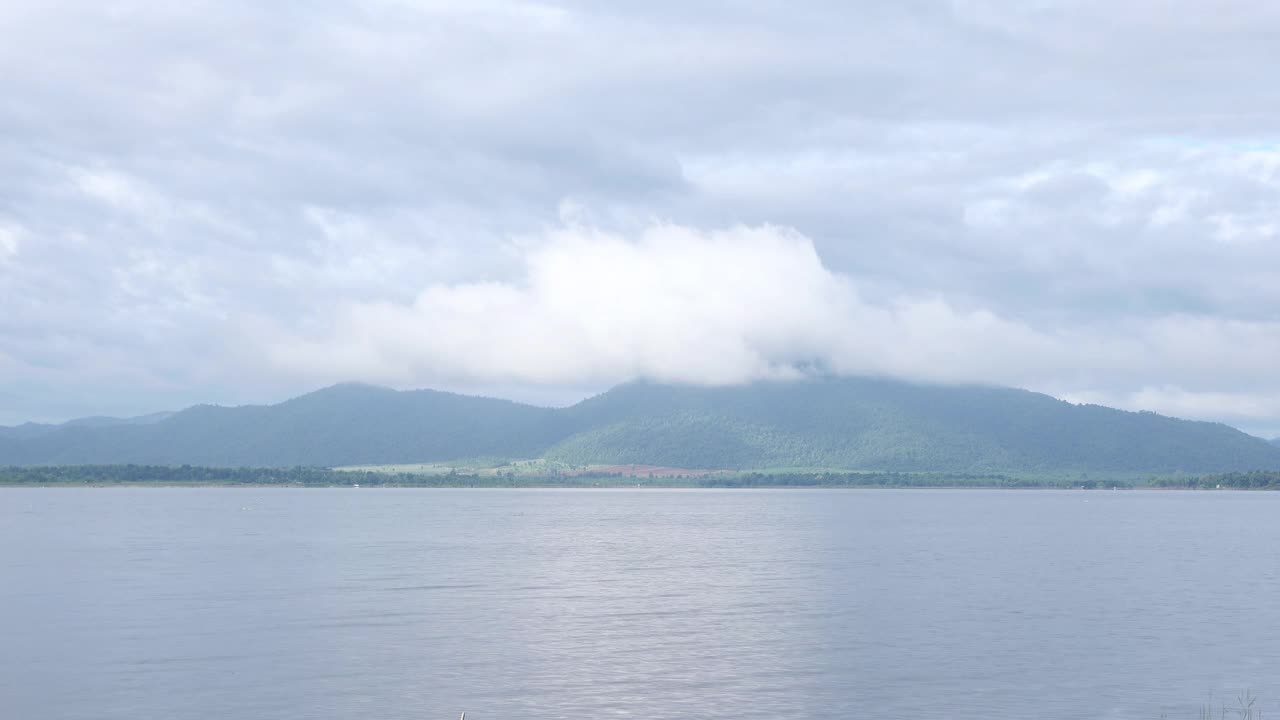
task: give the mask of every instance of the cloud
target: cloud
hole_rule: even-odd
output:
[[[342,302],[321,332],[289,335],[274,327],[267,334],[271,360],[283,371],[327,381],[358,378],[409,386],[442,382],[460,384],[606,385],[638,378],[701,384],[726,384],[801,376],[807,373],[874,374],[930,381],[1017,384],[1054,391],[1061,386],[1088,386],[1122,377],[1140,385],[1155,377],[1212,388],[1225,372],[1244,385],[1264,385],[1274,376],[1272,358],[1280,356],[1280,323],[1255,323],[1176,313],[1153,320],[1092,321],[1044,330],[981,307],[962,307],[940,296],[905,295],[874,301],[862,296],[853,277],[826,267],[811,240],[791,229],[768,226],[704,230],[668,223],[654,223],[626,236],[579,224],[564,225],[517,246],[523,271],[510,281],[429,284],[409,302]],[[1196,411],[1189,414],[1264,420],[1271,406],[1259,400],[1247,414],[1233,404],[1208,402],[1212,398],[1244,398],[1243,394],[1192,392],[1170,384],[1159,393],[1146,390],[1118,398],[1123,406]]]
[[[22,235],[22,231],[19,227],[2,222],[0,222],[0,263],[4,263],[17,255],[20,247],[20,239]]]
[[[1264,437],[1280,437],[1280,423],[1275,423],[1275,418],[1280,417],[1280,393],[1192,391],[1176,386],[1141,387],[1133,392],[1110,393],[1101,392],[1069,393],[1062,398],[1071,402],[1095,404],[1137,410],[1148,410],[1176,417],[1211,418],[1241,426],[1253,428],[1255,433]]]
[[[566,398],[617,378],[648,375],[702,382],[785,375],[807,368],[1026,385],[1067,395],[1095,393],[1127,403],[1164,402],[1142,388],[1271,398],[1280,382],[1267,368],[1280,321],[1279,95],[1255,90],[1272,85],[1280,11],[1268,3],[958,1],[777,4],[342,0],[299,5],[245,2],[149,5],[54,0],[0,5],[0,75],[7,91],[0,118],[0,324],[2,422],[165,409],[193,402],[275,400],[329,378],[431,385],[493,382],[506,394]],[[1226,406],[1205,403],[1185,409],[1226,420]],[[1280,413],[1248,424],[1280,426]],[[496,340],[512,351],[478,353]]]
[[[328,334],[320,339],[293,339],[275,346],[272,357],[286,369],[308,371],[324,377],[373,377],[404,384],[432,377],[456,382],[607,383],[643,376],[663,380],[720,384],[794,375],[799,364],[826,360],[839,339],[830,334],[832,327],[859,307],[852,285],[823,266],[811,242],[792,231],[769,227],[708,231],[661,223],[644,229],[633,239],[585,226],[567,226],[517,247],[523,272],[515,281],[430,285],[408,303],[351,303],[340,306]]]

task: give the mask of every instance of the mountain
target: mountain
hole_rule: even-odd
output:
[[[793,383],[759,383],[744,387],[692,388],[638,383],[622,386],[567,410],[582,430],[548,450],[548,457],[574,463],[603,462],[727,468],[780,467],[824,467],[908,471],[992,471],[1213,472],[1212,467],[1280,468],[1280,451],[1226,425],[1180,420],[1146,412],[1127,412],[1094,405],[1074,405],[1042,394],[1010,388],[924,385],[876,379],[830,379]]]
[[[125,418],[121,418],[105,416],[93,416],[74,419],[55,427],[75,426],[86,427],[99,427],[119,425],[145,425],[157,423],[170,417],[176,413],[170,412],[157,412],[144,415]]]
[[[175,414],[171,412],[157,412],[139,416],[124,418],[101,416],[95,416],[73,419],[60,424],[52,424],[28,422],[17,426],[0,426],[0,437],[23,438],[33,437],[62,429],[74,427],[102,427],[122,425],[143,425],[157,423]]]
[[[1280,447],[1280,437],[1276,437],[1278,438],[1273,438],[1267,442],[1275,446]]]
[[[0,433],[0,464],[137,463],[250,466],[385,464],[447,461],[473,457],[544,458],[572,464],[640,464],[719,469],[806,467],[896,471],[1200,473],[1280,468],[1280,448],[1226,426],[1064,402],[1042,394],[1008,388],[925,385],[878,379],[843,378],[711,388],[643,383],[626,384],[567,408],[555,409],[427,390],[403,391],[353,384],[333,386],[277,405],[234,407],[196,406],[148,424],[74,423],[31,434]]]
[[[151,425],[77,425],[21,439],[0,438],[0,464],[146,463],[239,466],[335,465],[361,463],[398,463],[480,456],[520,457],[534,455],[560,437],[554,411],[510,402],[427,390],[404,392],[362,385],[344,383],[274,405],[232,407],[194,406]]]

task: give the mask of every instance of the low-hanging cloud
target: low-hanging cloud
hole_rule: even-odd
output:
[[[337,310],[328,334],[320,338],[292,338],[275,346],[273,358],[284,367],[331,377],[364,377],[404,383],[429,378],[471,382],[518,382],[571,384],[612,382],[637,377],[714,384],[793,376],[801,366],[832,361],[847,340],[835,331],[862,308],[852,283],[824,267],[811,242],[793,231],[771,227],[743,228],[706,232],[676,225],[652,225],[633,239],[585,226],[568,226],[517,247],[522,267],[517,281],[430,285],[409,303],[378,302],[345,304]]]
[[[283,370],[329,380],[353,378],[404,385],[525,383],[570,386],[599,385],[639,378],[698,384],[728,384],[798,377],[809,373],[872,374],[929,381],[1019,384],[1049,388],[1074,376],[1087,387],[1091,378],[1148,374],[1148,356],[1163,357],[1180,379],[1195,381],[1227,367],[1247,377],[1269,373],[1264,363],[1229,351],[1235,345],[1280,350],[1276,327],[1175,315],[1144,323],[1070,327],[1047,333],[980,307],[960,307],[940,296],[899,296],[871,301],[862,295],[853,276],[828,269],[810,240],[794,230],[773,226],[735,227],[713,231],[657,222],[627,235],[573,223],[516,246],[522,270],[515,280],[428,285],[409,302],[348,302],[337,306],[322,333],[282,335],[270,343],[270,358]]]

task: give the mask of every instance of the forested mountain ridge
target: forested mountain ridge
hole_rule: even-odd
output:
[[[221,407],[205,405],[188,408],[156,424],[100,427],[68,427],[23,440],[0,438],[0,464],[138,463],[243,466],[337,465],[366,462],[392,463],[491,455],[518,457],[535,455],[561,436],[554,410],[499,400],[425,390],[401,392],[367,385],[340,384],[270,406]]]
[[[0,426],[0,437],[23,438],[33,437],[63,429],[78,427],[100,427],[122,425],[137,425],[152,424],[171,417],[174,413],[170,412],[158,412],[145,415],[125,418],[102,416],[93,416],[74,419],[58,424],[53,424],[30,422],[15,426]]]
[[[1215,466],[1280,467],[1280,454],[1258,439],[1221,424],[1180,420],[1146,412],[1133,413],[1094,405],[1074,405],[1039,393],[1000,387],[924,385],[877,379],[849,378],[711,388],[631,383],[567,409],[585,429],[547,451],[550,458],[571,462],[651,463],[695,467],[749,468],[798,466],[908,471],[1018,471],[1209,472]]]
[[[831,378],[722,387],[695,387],[638,382],[626,384],[567,408],[554,409],[428,390],[404,391],[350,384],[334,386],[275,405],[235,407],[195,406],[153,423],[58,426],[33,435],[0,433],[0,465],[115,463],[262,466],[386,464],[451,461],[470,457],[525,458],[543,457],[574,465],[644,464],[733,470],[787,467],[813,467],[884,471],[1200,473],[1280,469],[1280,448],[1227,426],[1064,402],[1042,394],[1007,388],[927,385],[868,378]]]

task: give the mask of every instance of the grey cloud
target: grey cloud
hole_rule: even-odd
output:
[[[1280,146],[1274,127],[1280,96],[1269,91],[1280,12],[1266,3],[951,2],[619,4],[357,0],[319,4],[54,2],[0,7],[0,76],[7,98],[0,110],[0,392],[9,393],[0,422],[163,409],[198,400],[233,402],[280,397],[307,384],[272,361],[273,337],[342,344],[332,331],[351,307],[411,308],[424,292],[485,281],[521,291],[531,246],[575,221],[635,239],[663,220],[703,234],[741,225],[791,227],[811,240],[826,272],[854,284],[863,303],[882,310],[933,297],[961,318],[983,312],[1036,338],[1077,338],[1076,367],[1054,365],[1032,351],[998,367],[1009,382],[1228,419],[1251,428],[1280,427],[1280,412],[1230,413],[1223,397],[1275,397],[1280,380],[1257,368],[1185,360],[1197,332],[1253,357],[1267,351],[1280,311]],[[500,387],[509,394],[550,397],[535,375],[461,378],[421,371],[399,382]],[[554,380],[578,391],[613,378],[598,367]],[[1179,338],[1126,346],[1124,337],[1173,326]],[[918,375],[930,369],[884,358],[887,371]],[[983,336],[957,333],[952,340],[967,347]]]

